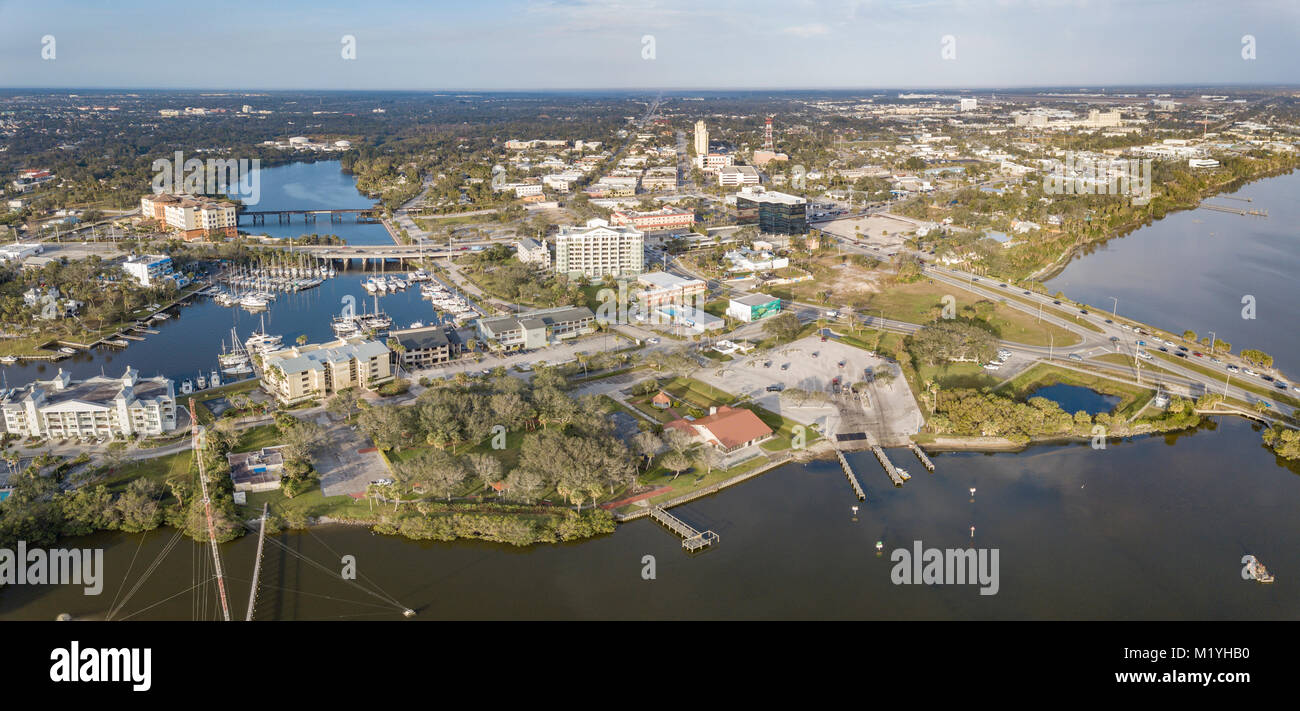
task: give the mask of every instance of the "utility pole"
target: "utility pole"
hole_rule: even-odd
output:
[[[1116,318],[1117,306],[1118,301],[1116,297],[1111,296],[1112,299],[1114,303],[1113,305],[1112,316],[1113,319]]]
[[[1208,331],[1212,337],[1212,343],[1210,347],[1211,356],[1215,351],[1215,345],[1217,342],[1217,337],[1214,331]]]

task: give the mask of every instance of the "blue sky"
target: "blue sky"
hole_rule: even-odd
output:
[[[481,0],[408,2],[267,0],[193,3],[131,0],[0,0],[0,87],[76,87],[304,89],[841,88],[1065,86],[1147,84],[1300,83],[1300,0]],[[356,60],[341,58],[344,35],[356,37]],[[1255,37],[1256,60],[1241,58],[1243,35]],[[955,59],[941,58],[943,36],[955,38]],[[53,36],[55,59],[42,60],[42,38]],[[643,59],[645,35],[654,36],[654,59]]]

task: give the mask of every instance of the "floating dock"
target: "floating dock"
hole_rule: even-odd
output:
[[[893,483],[897,487],[901,487],[904,482],[897,469],[888,458],[882,448],[878,445],[873,445],[871,449]]]
[[[932,473],[935,471],[935,466],[923,450],[919,446],[914,443],[908,443],[908,446],[913,452],[928,471]]]
[[[672,531],[683,538],[682,547],[689,552],[694,552],[711,545],[720,540],[719,536],[711,530],[700,532],[666,511],[657,506],[650,509],[649,516],[659,522]]]
[[[856,495],[859,501],[866,501],[866,495],[843,452],[837,449],[836,452],[844,472],[853,488]]]

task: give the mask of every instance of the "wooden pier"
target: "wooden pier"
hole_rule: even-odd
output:
[[[918,445],[909,442],[908,446],[913,452],[928,471],[932,473],[935,471],[935,465]]]
[[[866,494],[859,482],[849,463],[844,455],[843,451],[837,449],[836,452],[844,472],[853,488],[856,495],[859,501],[866,501]]]
[[[657,506],[650,509],[649,515],[654,519],[678,535],[683,538],[682,547],[689,552],[694,552],[706,547],[720,540],[719,536],[711,530],[700,532],[666,511]]]
[[[873,445],[871,449],[895,486],[900,488],[903,484],[904,480],[883,450],[879,445]]]
[[[1210,210],[1224,212],[1246,216],[1268,217],[1267,210],[1256,210],[1237,208],[1228,206],[1209,204],[1202,202],[1199,207]]]

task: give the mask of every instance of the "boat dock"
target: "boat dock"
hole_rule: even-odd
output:
[[[859,501],[866,501],[866,494],[859,482],[848,461],[844,455],[843,451],[837,449],[836,452],[843,470],[847,478],[852,486]]]
[[[897,469],[888,458],[882,448],[878,445],[873,445],[871,449],[895,486],[900,488],[903,484],[904,480]]]
[[[710,530],[700,532],[666,511],[657,506],[650,509],[649,516],[683,538],[682,547],[689,552],[695,552],[716,542],[721,539],[716,533]]]
[[[1251,216],[1268,217],[1267,210],[1258,210],[1237,208],[1228,206],[1209,204],[1202,202],[1199,207],[1210,210],[1224,212],[1246,216]]]
[[[918,445],[909,442],[908,446],[913,452],[928,471],[932,473],[935,471],[935,466],[923,450]]]

